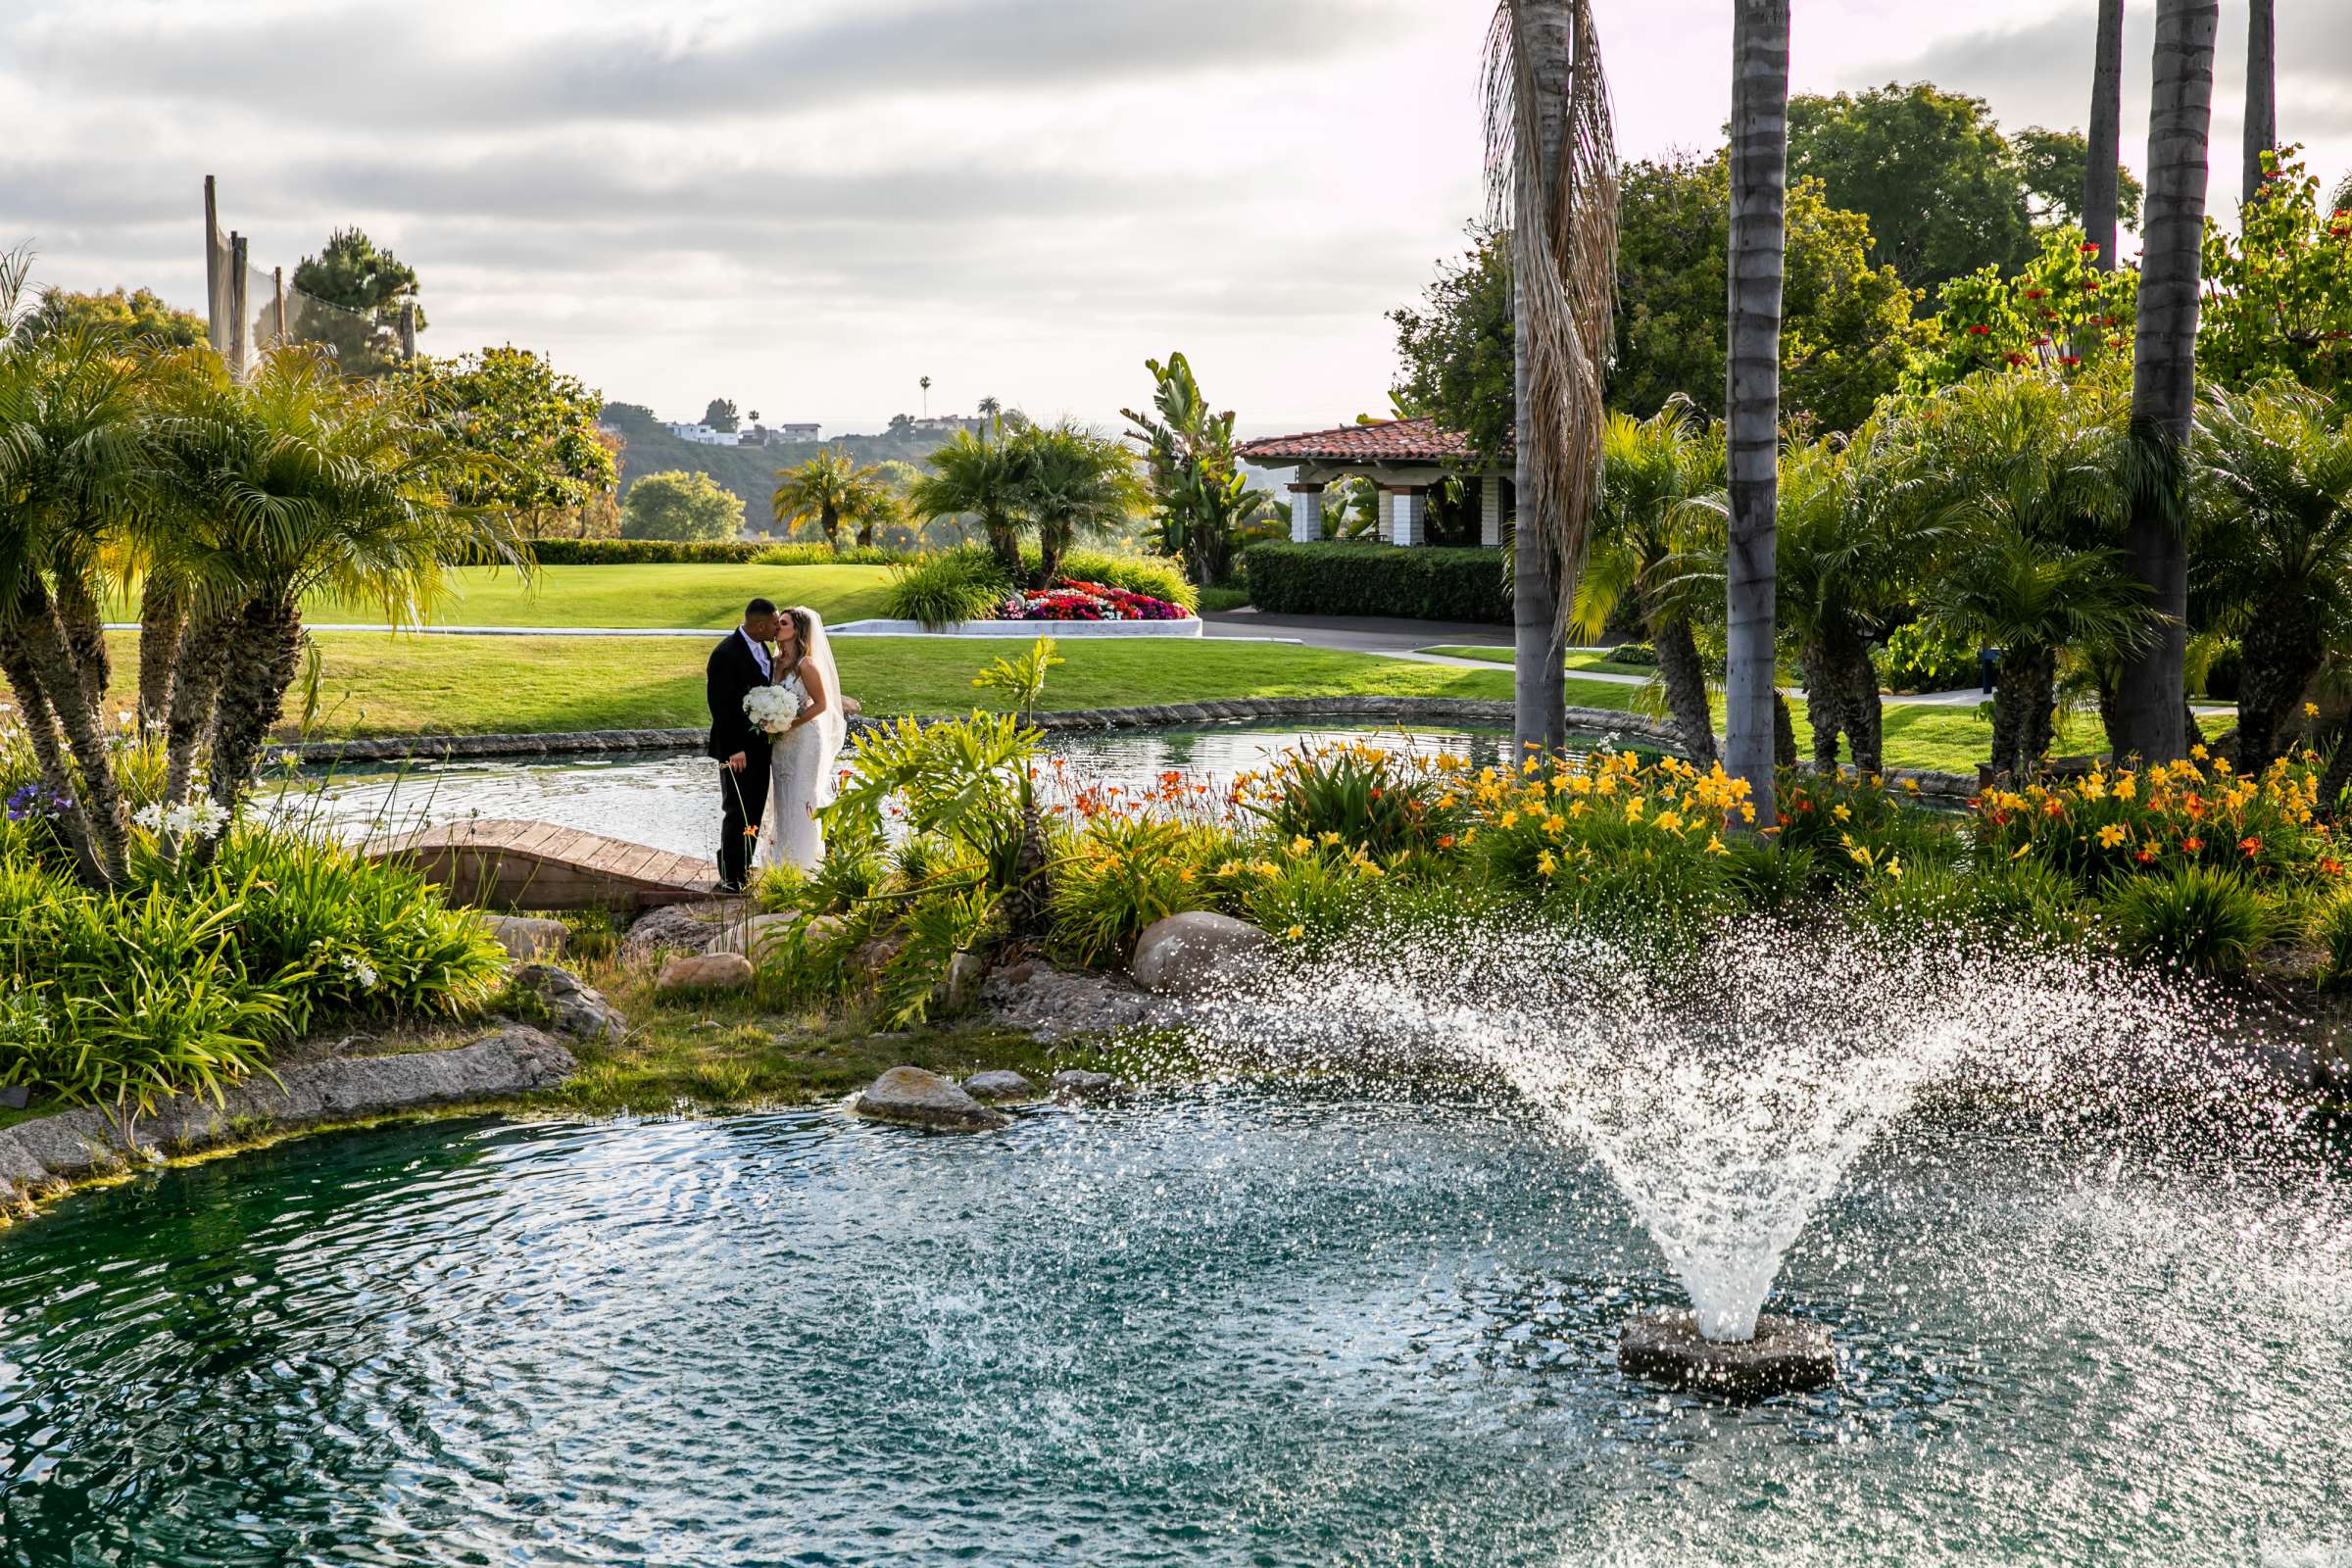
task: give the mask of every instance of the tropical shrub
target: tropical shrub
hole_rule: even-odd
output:
[[[1081,964],[1099,964],[1127,955],[1142,932],[1152,923],[1173,913],[1211,906],[1212,895],[1203,863],[1228,842],[1215,830],[1149,817],[1102,817],[1089,823],[1057,863],[1051,902],[1052,945]]]
[[[933,630],[960,622],[990,618],[1005,596],[1005,586],[993,559],[984,552],[961,549],[894,564],[885,601],[886,613],[894,618],[914,620]]]
[[[2175,964],[2197,972],[2212,973],[2242,969],[2264,940],[2270,922],[2262,894],[2240,873],[2189,863],[2171,868],[2168,874],[2132,877],[2119,886],[2104,906],[2109,926],[2119,952],[2129,958]]]
[[[1508,552],[1482,549],[1428,547],[1397,549],[1351,542],[1298,543],[1255,544],[1243,553],[1242,564],[1253,604],[1264,612],[1302,614],[1373,615],[1501,624],[1510,620],[1510,600],[1504,572]]]
[[[1947,691],[1978,683],[1981,672],[1977,647],[1964,638],[1940,631],[1924,622],[1913,621],[1889,632],[1876,660],[1881,684],[1894,692]]]
[[[1428,849],[1453,847],[1470,819],[1452,757],[1431,758],[1363,740],[1309,746],[1285,755],[1265,772],[1245,774],[1235,782],[1234,802],[1246,811],[1263,820],[1276,838],[1297,845],[1344,846],[1384,859]]]

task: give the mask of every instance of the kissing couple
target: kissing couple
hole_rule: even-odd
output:
[[[757,851],[760,865],[791,864],[812,872],[823,858],[822,833],[813,813],[834,799],[834,766],[844,742],[851,704],[842,692],[820,614],[803,606],[780,610],[764,597],[750,600],[741,625],[714,648],[708,662],[707,693],[710,721],[707,755],[719,765],[723,822],[718,857],[720,891],[742,892]]]

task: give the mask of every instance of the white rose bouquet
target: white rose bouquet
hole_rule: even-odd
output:
[[[753,688],[744,699],[744,710],[754,723],[770,735],[779,735],[789,729],[801,710],[802,700],[799,694],[785,687],[769,685]]]

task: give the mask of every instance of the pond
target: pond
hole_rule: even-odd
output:
[[[1838,1385],[1740,1409],[1630,1385],[1610,1361],[1620,1320],[1680,1292],[1606,1179],[1511,1107],[1477,1102],[1212,1089],[1027,1115],[1007,1133],[958,1141],[857,1123],[832,1109],[652,1122],[444,1123],[330,1136],[142,1178],[74,1199],[0,1236],[0,1559],[12,1563],[411,1564],[1434,1564],[2340,1563],[2352,1548],[2351,1259],[2295,1190],[2247,1173],[2055,1180],[2038,1139],[1905,1123],[1880,1142],[1786,1264],[1783,1298],[1838,1334]]]
[[[711,854],[718,826],[713,764],[698,756],[671,755],[655,758],[471,761],[298,775],[279,808],[292,815],[316,818],[352,837],[474,816],[525,818],[587,830],[690,855]],[[1508,750],[1507,735],[1459,729],[1300,728],[1230,726],[1052,734],[1045,745],[1049,756],[1063,759],[1070,774],[1106,787],[1146,790],[1171,771],[1217,787],[1302,745],[1370,738],[1397,750],[1457,753],[1483,765]]]

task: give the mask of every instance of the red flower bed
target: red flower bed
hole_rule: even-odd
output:
[[[1014,593],[1000,608],[997,618],[1007,620],[1063,621],[1112,621],[1176,620],[1190,617],[1191,612],[1180,605],[1107,585],[1063,578],[1045,590],[1025,590]]]

